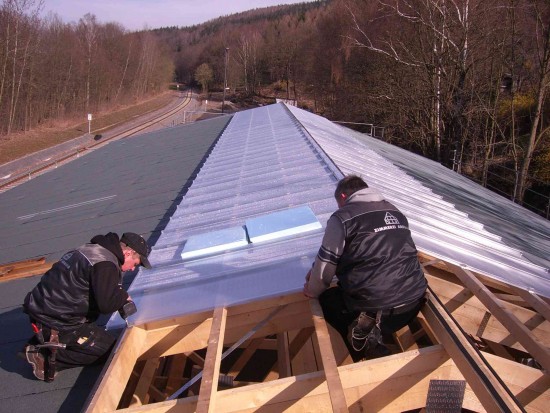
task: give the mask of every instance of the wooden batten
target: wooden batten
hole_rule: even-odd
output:
[[[227,319],[227,309],[224,307],[214,309],[213,320],[208,343],[205,362],[197,407],[197,413],[203,413],[216,412],[217,385],[219,376],[226,323]]]
[[[331,343],[330,336],[327,325],[324,319],[321,307],[317,299],[310,299],[311,312],[313,317],[315,329],[320,348],[324,371],[332,407],[332,411],[340,413],[347,412],[348,409],[340,377],[338,371],[337,365]]]
[[[52,264],[51,262],[46,262],[45,257],[41,257],[37,258],[0,265],[0,282],[39,275],[43,274],[51,268]]]
[[[422,254],[421,258],[431,290],[428,301],[415,322],[394,334],[394,354],[372,360],[353,363],[340,336],[325,321],[318,301],[309,299],[298,293],[146,323],[127,329],[122,335],[85,410],[90,413],[121,412],[298,412],[400,412],[425,408],[431,381],[437,380],[466,382],[462,407],[471,411],[545,412],[550,404],[550,378],[548,374],[548,349],[550,345],[549,301],[528,292],[492,281],[481,275]]]

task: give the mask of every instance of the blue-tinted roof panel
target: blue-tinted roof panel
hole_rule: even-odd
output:
[[[246,231],[241,227],[235,227],[196,235],[189,238],[185,244],[180,257],[184,260],[203,256],[248,245],[248,241]]]
[[[246,221],[246,225],[249,236],[252,243],[256,243],[263,242],[323,228],[311,209],[307,205],[295,208],[276,212],[259,217],[250,219]]]

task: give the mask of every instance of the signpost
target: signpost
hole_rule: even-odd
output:
[[[90,112],[88,115],[88,122],[89,126],[88,130],[88,134],[91,134],[91,125],[92,115]]]

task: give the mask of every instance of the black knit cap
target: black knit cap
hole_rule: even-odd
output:
[[[121,237],[120,241],[125,244],[139,254],[142,266],[150,270],[152,267],[147,258],[150,253],[151,249],[148,245],[144,238],[139,235],[135,233],[130,232],[126,232]]]

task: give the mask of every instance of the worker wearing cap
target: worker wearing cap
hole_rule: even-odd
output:
[[[326,320],[340,333],[354,361],[388,354],[388,349],[384,343],[383,336],[387,340],[392,333],[405,326],[415,318],[423,304],[427,286],[427,282],[418,260],[416,248],[411,236],[406,217],[377,190],[369,187],[363,179],[353,174],[342,179],[338,184],[334,195],[339,208],[328,220],[322,243],[312,268],[305,277],[304,294],[309,297],[319,299]],[[335,275],[338,281],[336,286],[330,287]]]
[[[130,296],[122,287],[122,272],[134,270],[139,265],[151,268],[148,258],[150,248],[144,239],[138,234],[127,232],[120,237],[114,233],[94,236],[90,242],[74,250],[68,252],[45,273],[36,287],[28,293],[24,300],[23,309],[29,316],[35,333],[25,348],[25,357],[32,366],[34,375],[41,380],[46,380],[44,371],[52,368],[44,360],[50,354],[47,349],[36,347],[42,342],[54,339],[66,348],[55,348],[54,367],[56,371],[105,361],[116,338],[94,323],[101,314],[109,314],[121,309],[126,303],[131,302]]]

